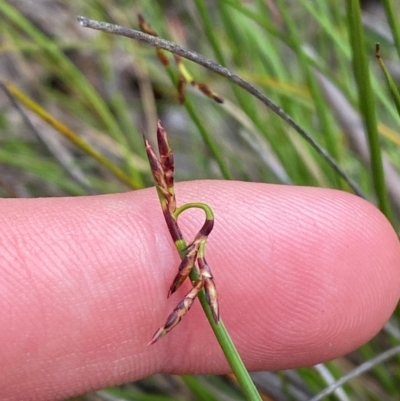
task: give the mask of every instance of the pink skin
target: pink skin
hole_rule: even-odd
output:
[[[119,383],[135,380],[157,372],[172,373],[220,373],[230,371],[197,301],[190,312],[174,330],[154,345],[147,347],[148,341],[189,287],[187,282],[167,301],[166,296],[180,261],[164,222],[155,188],[125,194],[75,198],[16,200],[1,200],[0,205],[0,244],[1,250],[0,279],[0,400],[54,400]],[[216,219],[207,247],[207,258],[219,292],[221,315],[249,370],[280,369],[314,364],[348,353],[374,336],[392,313],[400,294],[400,246],[395,233],[387,221],[374,206],[352,195],[332,190],[234,182],[201,181],[177,184],[178,205],[190,201],[205,201],[213,207]],[[204,221],[200,211],[189,211],[182,216],[181,226],[190,241]]]

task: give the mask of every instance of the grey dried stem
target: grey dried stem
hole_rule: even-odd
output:
[[[343,170],[326,149],[325,149],[306,131],[293,120],[289,115],[251,84],[234,74],[228,69],[201,55],[193,51],[185,49],[176,44],[152,35],[117,25],[94,20],[79,15],[77,19],[81,26],[107,32],[112,34],[129,38],[142,42],[159,49],[163,49],[177,55],[192,61],[226,78],[230,81],[239,86],[258,99],[274,113],[282,119],[306,140],[327,162],[333,169],[349,186],[358,196],[365,198],[365,196],[355,181]]]

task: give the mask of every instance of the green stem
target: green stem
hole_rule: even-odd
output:
[[[240,385],[244,394],[249,401],[261,401],[262,399],[250,376],[221,318],[218,323],[215,322],[211,309],[207,302],[204,289],[202,289],[198,296],[199,300],[213,331],[228,362]],[[194,208],[202,209],[205,213],[206,219],[211,220],[215,218],[212,209],[206,203],[194,202],[180,206],[174,213],[174,218],[177,219],[181,213],[189,209]],[[181,258],[185,256],[187,248],[187,245],[184,239],[174,242]],[[197,281],[197,272],[193,268],[189,276],[192,281]],[[162,202],[161,196],[160,201]],[[204,254],[204,249],[202,251]]]
[[[183,205],[177,208],[173,214],[175,219],[177,219],[181,213],[188,209],[195,208],[202,209],[205,213],[206,219],[209,220],[214,220],[214,214],[211,208],[211,207],[204,203],[200,202],[192,202]]]
[[[384,62],[380,55],[379,44],[376,44],[376,56],[380,67],[385,77],[388,89],[396,108],[399,115],[400,115],[400,94],[396,84],[386,67]]]
[[[398,21],[398,14],[396,14],[396,13],[391,0],[383,0],[382,2],[384,6],[387,19],[392,32],[393,37],[395,45],[397,50],[398,56],[400,59],[400,25]]]
[[[370,160],[374,189],[378,200],[379,208],[393,224],[394,220],[389,203],[386,189],[379,137],[377,128],[376,111],[370,79],[369,69],[366,51],[366,47],[361,17],[361,12],[359,0],[347,0],[347,4],[348,26],[353,56],[353,68],[358,90],[360,111],[362,115],[367,134],[370,156]]]
[[[250,401],[263,401],[249,374],[221,318],[217,324],[214,320],[211,309],[207,303],[204,290],[201,290],[198,297],[208,320],[224,354],[246,397]],[[192,280],[192,273],[190,277]]]

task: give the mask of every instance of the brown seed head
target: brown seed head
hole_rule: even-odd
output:
[[[144,19],[143,15],[139,14],[138,15],[139,26],[141,30],[141,31],[148,34],[152,36],[158,37],[158,36],[157,32],[153,30],[148,22]],[[156,48],[156,53],[157,57],[161,63],[165,66],[169,66],[169,61],[167,57],[164,52],[160,48]]]
[[[204,93],[207,96],[211,98],[218,103],[222,104],[223,102],[223,98],[221,97],[213,91],[211,89],[209,86],[203,83],[196,83],[196,84],[200,91]]]
[[[154,151],[147,140],[146,138],[145,140],[146,152],[150,165],[153,176],[158,186],[163,193],[166,192],[168,193],[168,188],[165,179],[165,175],[161,164],[156,155]]]
[[[215,284],[212,277],[211,270],[204,257],[199,257],[197,260],[200,276],[203,281],[206,298],[207,302],[210,306],[212,311],[215,322],[218,323],[219,319],[219,309],[217,293]]]
[[[219,309],[217,293],[214,281],[210,278],[208,278],[204,280],[204,286],[207,303],[210,305],[211,309],[214,319],[214,320],[217,324],[219,320]]]
[[[183,239],[183,236],[179,227],[177,223],[176,219],[174,219],[169,209],[169,204],[165,205],[165,209],[163,202],[162,204],[163,212],[166,223],[172,239],[175,243],[176,242]]]
[[[194,287],[190,290],[182,301],[180,301],[173,311],[168,317],[163,327],[159,328],[153,336],[151,340],[148,344],[149,345],[153,344],[169,332],[180,322],[182,318],[189,310],[193,304],[194,300],[197,296],[203,285],[202,280],[198,280],[194,285]]]
[[[159,147],[160,159],[161,165],[165,175],[165,180],[167,184],[168,188],[172,188],[174,184],[174,159],[173,154],[168,141],[167,134],[160,121],[158,121],[157,133],[158,149]]]
[[[183,104],[185,100],[185,89],[187,81],[186,81],[185,77],[181,74],[179,74],[178,82],[177,86],[178,98],[178,102],[181,104]]]
[[[192,244],[199,243],[205,243],[214,226],[214,219],[206,219],[205,222],[200,230],[197,234]]]
[[[142,14],[138,14],[138,19],[140,30],[145,33],[149,34],[149,35],[158,37],[157,33],[152,29],[150,25],[144,18]]]
[[[189,248],[187,255],[183,258],[178,269],[178,272],[175,277],[168,293],[168,297],[172,295],[180,286],[189,275],[196,261],[199,249],[200,243],[195,243],[197,244],[192,244]]]
[[[170,64],[169,60],[165,54],[164,51],[159,48],[156,48],[156,55],[158,59],[164,67],[170,66],[168,65]]]

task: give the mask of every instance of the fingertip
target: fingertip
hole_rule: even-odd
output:
[[[312,188],[288,187],[249,183],[225,182],[199,182],[183,184],[177,190],[210,203],[216,215],[215,228],[209,239],[207,255],[217,286],[221,307],[221,316],[251,369],[279,369],[321,362],[349,352],[367,341],[377,333],[393,311],[400,295],[400,277],[398,270],[400,259],[398,240],[389,222],[373,205],[357,197],[340,191]],[[208,355],[199,345],[206,343],[213,344],[212,334],[197,323],[198,336],[183,348],[191,350],[191,356],[185,355],[188,360],[197,360],[200,371],[202,365],[209,366],[205,360]],[[197,317],[188,317],[181,330],[186,336]],[[189,368],[177,355],[175,369]],[[178,334],[170,333],[169,346],[177,341]],[[186,222],[189,232],[196,219],[188,218]],[[217,353],[216,346],[212,350]]]

